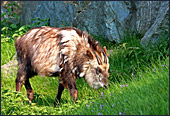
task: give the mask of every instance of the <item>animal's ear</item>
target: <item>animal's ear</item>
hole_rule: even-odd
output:
[[[93,54],[89,49],[88,51],[87,49],[86,54],[88,57],[88,58],[93,59]]]
[[[105,45],[104,47],[104,51],[107,57],[107,50]]]

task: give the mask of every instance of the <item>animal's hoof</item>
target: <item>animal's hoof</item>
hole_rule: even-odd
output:
[[[58,106],[59,105],[61,104],[58,102],[54,102],[54,107]]]
[[[78,104],[77,100],[76,102],[75,100],[75,104]]]

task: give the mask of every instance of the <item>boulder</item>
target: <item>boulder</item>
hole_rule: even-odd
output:
[[[3,74],[7,75],[13,75],[15,72],[16,74],[16,72],[18,68],[17,54],[15,54],[12,59],[12,60],[5,64],[1,66],[1,67]],[[12,76],[8,76],[10,77]]]
[[[119,1],[113,1],[115,2],[109,1],[98,1],[96,2],[92,2],[88,4],[86,8],[75,17],[73,21],[73,26],[80,28],[81,30],[85,30],[95,35],[100,35],[112,41],[114,40],[118,42],[120,41],[120,39],[124,37],[124,34],[125,26],[124,26],[130,12],[129,8],[127,4],[131,2]]]
[[[21,17],[21,24],[31,24],[37,22],[30,19],[39,17],[41,19],[49,19],[48,21],[50,26],[57,27],[71,26],[76,27],[82,30],[85,30],[92,34],[99,36],[102,36],[110,41],[114,41],[119,42],[124,39],[127,33],[134,33],[134,32],[142,34],[141,41],[142,45],[146,44],[147,45],[150,40],[154,40],[156,44],[158,39],[159,41],[158,35],[164,31],[164,27],[166,27],[170,24],[167,22],[169,14],[169,6],[168,8],[169,1],[90,1],[61,1],[24,1],[23,3]],[[153,33],[160,33],[156,34]]]
[[[18,64],[17,60],[13,60],[11,61],[10,61],[6,64],[2,65],[1,67],[3,74],[8,75],[6,74],[11,74],[15,73],[18,68]]]
[[[88,32],[93,34],[96,35],[104,35],[105,27],[104,25],[105,23],[102,17],[104,17],[101,15],[104,15],[104,6],[105,2],[101,1],[99,2],[91,2],[90,5],[89,3],[85,9],[84,9],[79,13],[77,15],[74,19],[73,22],[73,26],[79,28],[79,29],[88,31]]]
[[[22,10],[20,18],[21,25],[31,24],[33,22],[31,20],[33,17],[32,13],[36,10],[38,5],[40,5],[41,1],[30,1],[32,2],[28,1],[24,1],[22,5]]]
[[[164,34],[165,35],[169,35],[169,1],[165,1],[167,2],[162,2],[160,6],[159,10],[155,19],[153,23],[153,25],[150,25],[152,26],[145,31],[147,31],[144,36],[141,40],[141,44],[145,47],[149,45],[154,46],[156,44],[160,44],[158,43],[162,40],[159,39],[163,39],[160,37]],[[145,29],[144,26],[143,28]],[[163,38],[166,39],[168,38]]]
[[[168,4],[169,6],[169,1],[101,1],[99,2],[92,2],[88,4],[86,8],[75,17],[73,21],[73,26],[80,28],[81,30],[85,30],[91,33],[96,35],[100,35],[109,40],[119,42],[125,38],[127,32],[128,33],[140,33],[142,36],[141,44],[145,44],[147,45],[150,40],[154,40],[151,42],[157,43],[157,40],[159,40],[159,35],[166,30],[169,30],[168,25],[169,9]],[[160,33],[156,35],[156,33]]]
[[[66,3],[62,1],[35,1],[29,2],[31,1],[27,1],[23,2],[23,9],[21,17],[21,23],[24,24],[28,24],[35,23],[38,21],[36,20],[30,20],[33,19],[38,18],[38,17],[43,20],[48,19],[50,26],[56,27],[71,26],[72,26],[73,17],[74,17],[76,9],[76,6],[74,4]]]
[[[137,10],[136,13],[136,28],[138,32],[139,33],[143,35],[145,34],[152,25],[154,22],[158,14],[160,6],[163,1],[136,1],[135,4]]]

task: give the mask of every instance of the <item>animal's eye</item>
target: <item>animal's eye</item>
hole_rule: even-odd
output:
[[[102,73],[102,71],[99,67],[97,68],[96,69],[96,74]]]

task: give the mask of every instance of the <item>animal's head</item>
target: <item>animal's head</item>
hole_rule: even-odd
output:
[[[104,45],[104,48],[101,47],[98,42],[94,41],[92,38],[88,38],[89,40],[90,45],[90,49],[86,50],[86,55],[88,59],[88,60],[83,66],[83,70],[84,70],[80,76],[80,77],[84,76],[87,83],[93,88],[97,89],[101,87],[107,88],[107,87],[109,80],[109,60],[108,60],[106,47]]]
[[[109,61],[107,55],[107,50],[105,46],[102,48],[98,41],[95,41],[87,32],[83,31],[82,35],[81,33],[81,38],[78,39],[83,41],[79,44],[78,45],[76,57],[76,61],[79,67],[82,67],[80,68],[79,69],[79,73],[78,71],[79,77],[85,77],[86,82],[93,88],[97,89],[101,87],[107,88],[107,87],[109,80]]]
[[[87,53],[90,58],[91,58],[88,63],[87,63],[89,67],[86,72],[85,77],[85,79],[89,85],[93,88],[97,89],[101,87],[107,88],[107,87],[109,80],[109,62],[108,60],[106,47],[105,46],[103,50],[102,48],[102,52],[95,51],[91,52],[93,51],[86,51],[89,53]]]

